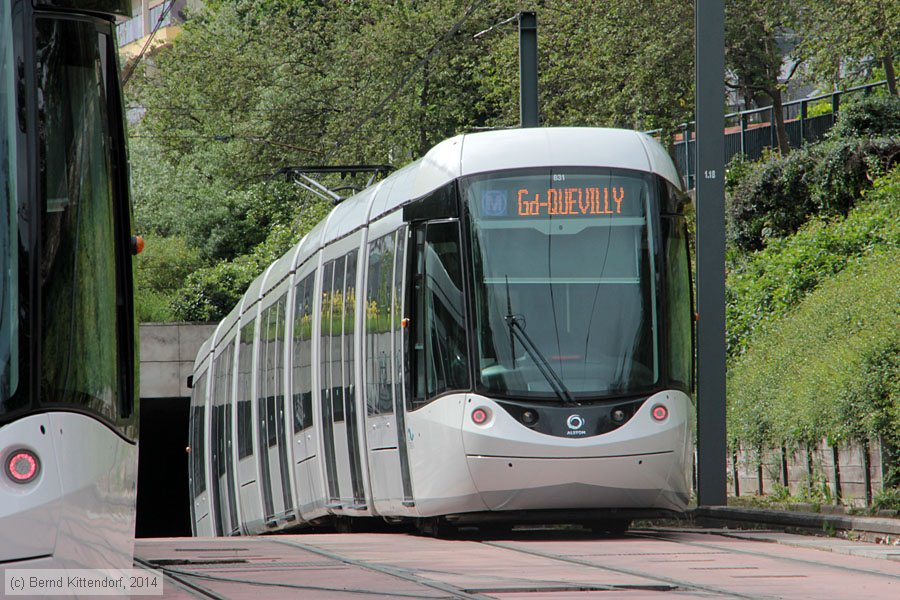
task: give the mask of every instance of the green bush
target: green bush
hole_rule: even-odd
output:
[[[266,265],[258,262],[251,256],[242,256],[232,261],[218,263],[210,267],[198,270],[191,274],[178,291],[172,303],[174,313],[179,321],[201,321],[206,322],[219,320],[231,311],[255,278],[262,272]]]
[[[792,234],[812,217],[819,215],[827,217],[846,214],[863,191],[869,188],[873,180],[887,171],[900,160],[900,138],[835,138],[796,150],[785,156],[770,155],[755,163],[732,162],[726,187],[727,197],[727,240],[742,252],[762,249],[774,239]]]
[[[878,251],[824,282],[791,312],[754,336],[752,345],[747,352],[732,362],[728,379],[728,432],[730,441],[771,447],[785,442],[810,443],[827,437],[832,444],[848,439],[882,438],[889,450],[895,454],[897,436],[900,431],[900,260],[900,249],[893,247]]]
[[[729,241],[744,250],[756,250],[764,247],[768,238],[785,235],[797,230],[815,211],[807,175],[814,167],[808,151],[800,150],[783,157],[771,156],[753,164],[751,168],[743,166],[728,186],[727,224]]]
[[[172,304],[176,293],[191,273],[204,265],[197,249],[193,248],[184,240],[178,237],[162,237],[148,234],[145,238],[145,250],[135,259],[134,284],[137,314],[139,322],[169,322],[177,319]]]
[[[783,315],[826,278],[840,271],[850,263],[878,248],[900,248],[900,167],[889,174],[879,179],[847,217],[829,220],[815,219],[803,227],[796,235],[773,241],[763,250],[750,255],[731,252],[727,283],[727,340],[729,357],[742,354],[747,348],[750,334]]]
[[[900,97],[871,95],[861,97],[841,108],[837,123],[832,131],[832,135],[842,137],[880,137],[900,135]]]

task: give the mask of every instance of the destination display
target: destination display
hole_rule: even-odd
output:
[[[623,177],[605,178],[604,184],[598,185],[596,178],[572,176],[565,180],[563,175],[556,175],[552,182],[548,176],[537,177],[528,176],[515,179],[497,180],[477,184],[476,192],[478,217],[492,219],[543,219],[555,217],[576,218],[587,218],[627,216],[643,216],[643,181]]]
[[[517,194],[517,215],[521,217],[550,215],[557,216],[584,216],[621,214],[625,193],[625,187],[589,187],[585,188],[577,187],[561,188],[552,188],[541,191],[532,191],[526,188],[518,189]]]

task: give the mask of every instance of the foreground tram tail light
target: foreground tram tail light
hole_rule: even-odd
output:
[[[668,416],[668,409],[663,405],[659,404],[652,407],[651,414],[653,419],[659,422],[664,421]]]
[[[473,410],[471,414],[471,418],[473,422],[477,425],[482,426],[488,423],[490,419],[491,415],[490,410],[484,407],[478,407]]]
[[[40,471],[40,462],[36,454],[26,449],[18,449],[10,453],[5,463],[5,467],[6,475],[14,482],[20,484],[26,484],[35,480]]]

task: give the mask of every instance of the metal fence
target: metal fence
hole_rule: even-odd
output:
[[[861,93],[868,96],[875,89],[886,86],[886,80],[874,83],[785,103],[783,109],[786,129],[791,148],[799,148],[805,143],[820,140],[836,121],[842,100],[846,95]],[[726,114],[725,149],[726,165],[735,156],[741,154],[752,160],[762,156],[764,149],[777,147],[775,113],[773,106]],[[687,189],[693,189],[696,172],[696,137],[694,131],[694,122],[683,124],[670,149]],[[823,105],[826,112],[809,116],[810,107],[818,108]],[[651,135],[660,133],[657,131],[646,132]]]

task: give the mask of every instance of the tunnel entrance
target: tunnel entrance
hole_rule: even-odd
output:
[[[185,451],[188,441],[189,398],[140,398],[140,442],[136,526],[136,538],[191,536],[188,482],[188,457]]]

